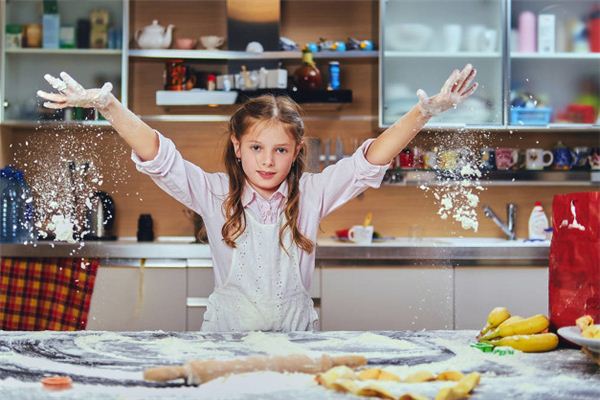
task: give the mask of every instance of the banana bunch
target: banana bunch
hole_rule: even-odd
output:
[[[508,346],[524,352],[541,352],[553,350],[558,346],[558,337],[553,333],[546,333],[550,323],[546,315],[538,314],[528,318],[524,318],[519,316],[512,316],[505,307],[496,307],[489,313],[486,324],[477,337],[480,342],[488,343],[497,346]]]

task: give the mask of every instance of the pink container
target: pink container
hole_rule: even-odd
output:
[[[518,34],[518,48],[519,52],[536,52],[536,17],[534,13],[530,11],[524,11],[519,15]]]

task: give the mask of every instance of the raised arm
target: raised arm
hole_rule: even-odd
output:
[[[59,109],[70,107],[96,108],[106,119],[142,160],[151,160],[156,157],[159,147],[159,140],[156,132],[132,112],[121,104],[116,97],[111,94],[112,84],[107,82],[99,89],[85,89],[76,81],[65,72],[61,72],[59,79],[48,74],[43,76],[58,93],[49,93],[39,90],[36,95],[47,100],[43,105],[48,108]]]
[[[419,101],[413,108],[379,136],[368,149],[366,157],[371,164],[382,165],[389,163],[419,132],[430,118],[438,114],[456,106],[472,94],[477,89],[477,83],[470,84],[476,76],[476,71],[471,64],[467,64],[462,71],[454,70],[437,95],[430,97],[420,88],[417,92]]]

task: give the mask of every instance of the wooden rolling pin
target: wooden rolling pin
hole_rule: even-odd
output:
[[[144,380],[163,382],[183,378],[188,385],[197,385],[225,375],[257,371],[294,372],[313,374],[324,372],[333,367],[343,365],[353,368],[366,365],[367,361],[365,357],[356,355],[339,356],[333,357],[324,354],[319,358],[312,358],[308,356],[299,354],[284,356],[254,356],[241,359],[223,360],[192,360],[181,366],[164,366],[146,369],[144,375]]]

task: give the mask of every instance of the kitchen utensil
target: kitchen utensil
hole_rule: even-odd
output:
[[[178,38],[176,39],[175,40],[174,47],[177,49],[187,50],[195,48],[197,44],[197,40],[193,38]]]
[[[172,32],[175,25],[169,24],[166,28],[158,24],[158,20],[153,20],[151,25],[149,25],[139,30],[135,34],[135,39],[139,47],[143,49],[165,49],[170,47],[172,39]]]
[[[372,223],[372,212],[368,212],[365,216],[364,223],[363,221],[363,226],[365,226],[366,227],[371,225]]]
[[[84,240],[116,240],[116,236],[113,235],[113,230],[115,218],[115,206],[114,201],[108,193],[101,191],[96,191],[90,199],[91,209],[88,209],[86,213]]]
[[[443,50],[447,52],[452,52],[452,53],[460,51],[462,43],[462,25],[456,24],[446,24],[443,28],[443,43],[444,47]]]
[[[499,170],[509,170],[518,163],[519,153],[517,149],[511,148],[496,148],[495,152],[496,162],[496,168]]]
[[[208,50],[215,50],[223,44],[226,38],[222,37],[213,35],[208,35],[206,36],[201,36],[200,39],[201,44]]]
[[[153,222],[152,218],[150,214],[141,214],[138,219],[137,240],[140,242],[152,242],[154,239]]]
[[[371,225],[367,226],[359,225],[355,225],[350,228],[348,232],[348,239],[353,242],[359,244],[363,245],[372,243],[373,237],[374,227]]]
[[[273,357],[265,356],[254,356],[241,359],[221,360],[192,360],[181,366],[166,366],[146,369],[143,375],[145,380],[162,382],[179,379],[184,379],[187,384],[197,385],[227,375],[258,371],[267,371],[314,374],[326,371],[335,366],[343,365],[353,368],[366,365],[367,361],[365,357],[357,355],[333,356],[323,355],[319,358],[312,358],[307,355],[297,355],[277,356]]]
[[[554,159],[552,152],[539,148],[528,148],[526,151],[526,169],[531,170],[543,170],[544,168],[549,166],[553,163]],[[548,157],[547,161],[544,161],[544,157]]]

